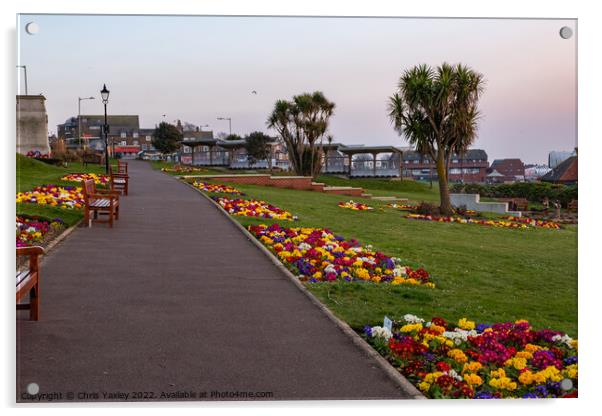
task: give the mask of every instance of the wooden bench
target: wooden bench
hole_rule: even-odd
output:
[[[112,166],[110,169],[110,190],[118,192],[121,194],[128,195],[129,185],[129,175],[126,173],[119,173],[114,172]]]
[[[39,319],[39,295],[40,297],[39,286],[40,275],[39,268],[39,256],[45,254],[44,248],[37,246],[31,247],[22,247],[16,248],[16,253],[17,257],[22,256],[29,256],[29,263],[27,268],[21,271],[16,273],[16,306],[17,310],[26,309],[30,310],[30,315],[29,319],[36,321]],[[19,302],[29,293],[29,303],[25,304]]]
[[[120,160],[118,160],[117,163],[118,168],[117,173],[122,174],[128,174],[128,164],[127,162],[123,162]]]
[[[104,159],[103,155],[102,155],[98,153],[84,153],[82,156],[82,161],[84,166],[87,166],[87,164],[102,164],[102,163]]]
[[[496,200],[503,202],[508,202],[508,209],[512,211],[527,211],[529,203],[527,199],[525,198],[499,198]]]
[[[113,227],[114,220],[119,220],[119,192],[108,190],[102,190],[96,188],[94,180],[88,180],[84,181],[82,190],[84,198],[85,210],[84,222],[90,227],[92,221],[103,223],[108,223],[110,227]],[[99,214],[107,214],[108,218],[106,221],[98,219]],[[91,212],[94,214],[94,218],[89,217]]]
[[[567,207],[570,211],[571,210],[577,211],[578,209],[578,200],[574,199],[572,200],[571,200]]]

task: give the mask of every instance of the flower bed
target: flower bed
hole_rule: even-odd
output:
[[[475,224],[487,226],[506,228],[520,228],[524,229],[529,227],[527,224],[509,221],[493,220],[482,220],[469,218],[427,215],[417,214],[409,214],[404,217],[408,219],[419,220],[441,222],[468,224]]]
[[[284,220],[295,220],[298,218],[287,211],[281,209],[264,201],[251,199],[250,200],[240,199],[232,199],[225,197],[212,196],[212,199],[225,209],[230,215],[237,216],[254,217]]]
[[[269,225],[248,226],[249,231],[268,248],[275,253],[277,257],[303,281],[310,282],[353,281],[362,281],[366,282],[414,285],[423,285],[434,289],[435,285],[430,278],[429,273],[422,269],[415,270],[402,264],[400,259],[389,257],[380,252],[373,250],[371,246],[363,246],[355,240],[346,240],[342,237],[335,235],[327,229],[317,228],[285,228],[277,224]]]
[[[577,361],[577,342],[565,334],[547,329],[534,331],[526,320],[492,324],[477,324],[464,318],[454,325],[446,322],[441,318],[434,318],[429,322],[408,313],[401,322],[394,322],[393,331],[379,326],[364,328],[364,335],[373,346],[388,359],[414,384],[427,396],[433,398],[530,398],[577,397],[578,366]]]
[[[31,191],[17,193],[16,198],[16,203],[31,203],[43,205],[48,205],[65,209],[82,208],[84,203],[82,191],[82,187],[69,186],[47,185],[42,185]]]
[[[512,216],[508,216],[503,219],[524,224],[535,227],[547,228],[552,229],[559,229],[561,228],[559,224],[551,221],[539,220],[528,218],[516,217]]]
[[[187,166],[175,165],[174,167],[170,168],[161,168],[162,173],[163,172],[172,173],[196,173],[205,172],[208,170],[201,168],[191,167]]]
[[[342,208],[354,210],[358,211],[373,210],[373,208],[367,205],[362,203],[358,203],[351,200],[347,202],[340,202],[339,201],[338,206]]]
[[[385,205],[387,206],[387,207],[400,210],[409,211],[413,210],[417,207],[413,205],[400,204],[394,203],[389,203]]]
[[[198,182],[194,181],[193,186],[201,190],[206,192],[217,193],[221,193],[239,195],[244,195],[244,193],[233,187],[227,185],[219,184],[213,184],[205,182]]]
[[[34,217],[16,216],[16,247],[25,247],[30,246],[36,243],[41,243],[50,231],[61,229],[65,224],[61,219],[56,218],[51,221],[44,220]]]
[[[61,178],[62,181],[81,182],[92,179],[96,184],[100,184],[105,185],[109,183],[111,177],[104,175],[99,175],[92,173],[71,173]]]

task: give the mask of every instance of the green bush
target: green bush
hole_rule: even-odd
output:
[[[491,185],[474,183],[464,184],[453,184],[449,190],[453,193],[479,193],[482,197],[497,198],[525,198],[533,202],[540,202],[547,197],[550,201],[559,200],[564,207],[573,199],[578,199],[578,189],[577,184],[568,186],[560,184],[554,184],[543,182],[516,182],[518,183]]]

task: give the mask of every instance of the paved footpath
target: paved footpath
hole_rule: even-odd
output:
[[[68,401],[72,391],[76,400],[122,400],[125,396],[104,397],[103,393],[125,393],[131,401],[135,391],[159,400],[162,392],[173,393],[175,398],[186,399],[184,392],[207,393],[206,399],[216,399],[210,392],[270,392],[274,400],[317,399],[367,399],[408,397],[389,379],[381,368],[358,348],[249,241],[217,210],[194,190],[142,162],[130,162],[130,195],[121,199],[121,217],[113,230],[102,224],[76,230],[43,260],[42,267],[40,322],[29,322],[20,311],[17,318],[17,401],[23,401],[26,386],[33,381],[40,386],[40,393],[62,393],[58,400]]]

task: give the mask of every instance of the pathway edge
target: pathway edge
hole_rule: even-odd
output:
[[[283,272],[288,279],[304,294],[309,298],[312,303],[316,306],[345,334],[351,339],[352,343],[368,356],[376,361],[376,362],[392,381],[413,399],[424,400],[428,399],[424,395],[399,372],[380,354],[362,338],[345,322],[340,319],[329,309],[298,280],[276,257],[243,226],[229,215],[222,207],[203,192],[186,181],[178,180],[200,194],[222,213],[232,223],[261,251],[265,254],[276,267]]]

